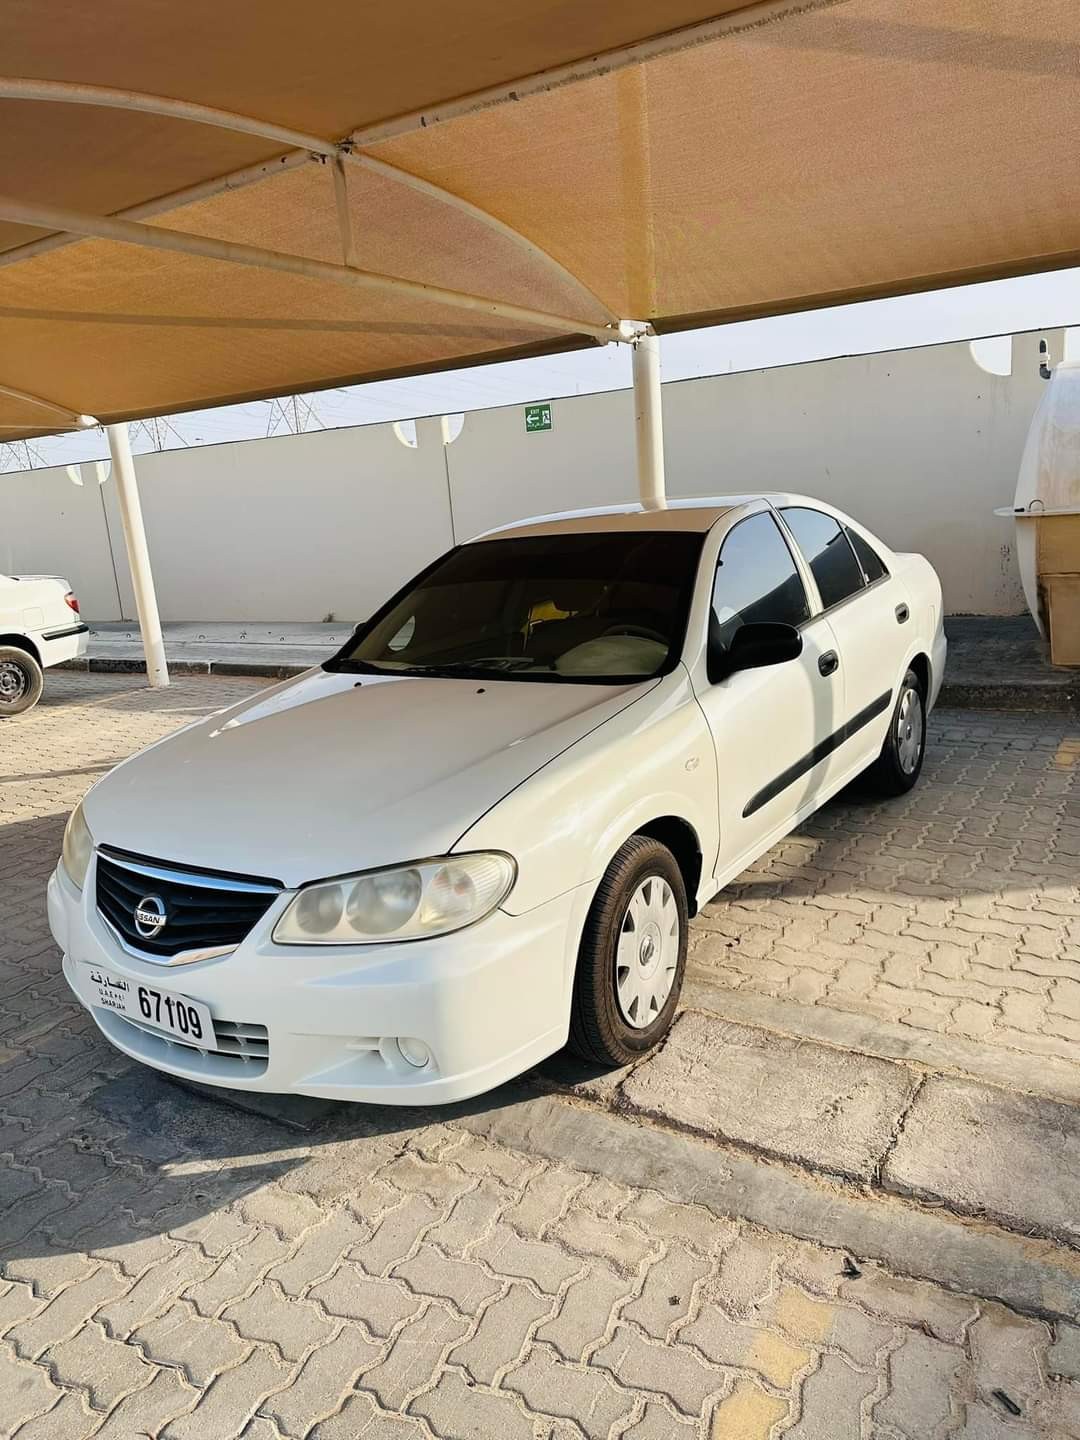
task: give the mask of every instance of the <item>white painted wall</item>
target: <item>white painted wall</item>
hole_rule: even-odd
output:
[[[556,400],[551,431],[526,434],[522,406],[470,413],[459,437],[444,449],[437,420],[417,422],[418,447],[402,446],[389,424],[141,455],[137,463],[161,611],[166,620],[321,620],[327,615],[360,619],[406,578],[451,544],[491,526],[535,513],[635,498],[632,397],[625,391]],[[1009,522],[993,517],[993,507],[1010,503],[1027,428],[1041,393],[1037,334],[1015,337],[1011,376],[989,375],[974,363],[966,342],[681,382],[664,387],[668,488],[673,497],[775,488],[805,491],[848,509],[895,548],[922,550],[939,568],[950,613],[1010,614],[1024,610]],[[91,620],[131,617],[133,605],[113,485],[74,487],[62,469],[0,476],[0,571],[59,570],[73,580]],[[1051,364],[1061,357],[1061,332],[1049,334]]]
[[[117,589],[102,490],[98,485],[92,464],[77,468],[85,483],[74,485],[63,467],[16,474],[0,474],[0,573],[55,573],[67,577],[77,589],[85,615],[103,619],[120,618]],[[117,519],[115,535],[122,554],[123,542]]]
[[[723,489],[788,488],[819,496],[858,517],[895,549],[924,552],[941,574],[947,613],[1013,614],[1025,609],[1015,556],[1012,522],[993,517],[994,506],[1011,505],[1024,442],[1044,384],[1038,373],[1038,335],[1016,336],[1011,376],[988,375],[973,362],[967,343],[846,359],[724,378],[719,392],[703,380],[671,387],[665,413],[669,438],[668,483],[672,493],[705,493],[723,478]],[[1061,332],[1050,342],[1054,362],[1061,359]]]
[[[371,426],[148,454],[138,458],[137,470],[161,616],[166,620],[269,619],[323,620],[326,616],[362,617],[450,544],[447,481],[441,445],[433,433],[414,450],[398,443],[390,426]],[[119,557],[126,616],[134,611],[126,562]],[[123,546],[117,513],[111,530]],[[109,504],[115,506],[114,486],[109,484]]]

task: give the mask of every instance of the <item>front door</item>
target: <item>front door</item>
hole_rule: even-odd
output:
[[[713,585],[711,624],[714,640],[726,645],[742,623],[772,621],[799,627],[804,645],[798,659],[769,667],[738,671],[701,691],[699,698],[716,747],[720,841],[717,874],[726,878],[751,860],[788,829],[796,812],[813,799],[833,773],[833,758],[826,742],[843,725],[844,693],[833,633],[826,617],[811,618],[805,587],[789,545],[771,512],[758,512],[737,523],[722,542]]]

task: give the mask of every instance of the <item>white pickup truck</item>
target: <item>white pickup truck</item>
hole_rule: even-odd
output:
[[[39,700],[43,686],[43,669],[85,653],[89,627],[81,621],[78,601],[67,580],[59,576],[39,575],[7,576],[0,573],[0,720],[28,711]]]

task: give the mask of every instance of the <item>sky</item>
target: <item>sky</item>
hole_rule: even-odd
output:
[[[1080,324],[1080,268],[1057,272],[702,329],[665,337],[662,342],[662,377],[668,381],[811,361],[832,357]],[[404,420],[628,387],[631,382],[629,348],[613,345],[559,355],[317,392],[298,401],[297,412],[306,429]],[[134,451],[255,438],[293,428],[291,401],[254,403],[188,413],[151,426],[131,427]],[[96,430],[32,441],[32,466],[68,464],[107,456],[104,434]],[[0,470],[23,468],[25,460],[0,448]]]

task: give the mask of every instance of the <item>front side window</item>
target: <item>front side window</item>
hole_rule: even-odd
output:
[[[713,590],[712,621],[714,641],[727,648],[736,631],[745,623],[771,622],[797,626],[810,617],[804,586],[789,548],[777,524],[769,513],[759,513],[739,522],[724,540],[718,561]]]
[[[627,530],[508,537],[474,542],[450,552],[390,602],[326,667],[330,669],[478,678],[616,683],[651,677],[673,667],[681,653],[703,536],[694,532]]]
[[[835,519],[819,511],[803,507],[790,507],[781,512],[813,574],[825,609],[829,609],[865,587],[862,571],[843,529]]]

